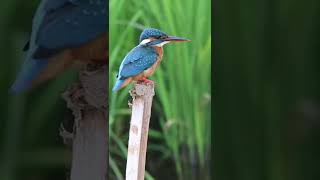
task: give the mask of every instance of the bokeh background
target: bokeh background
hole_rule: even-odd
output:
[[[164,56],[160,66],[151,78],[156,83],[150,126],[146,167],[147,173],[146,179],[176,179],[187,180],[210,179],[211,167],[211,78],[211,0],[162,0],[158,1],[152,0],[141,1],[125,0],[110,0],[110,15],[109,24],[110,39],[109,43],[110,53],[109,68],[110,114],[109,118],[110,150],[109,162],[111,179],[124,180],[126,160],[128,136],[131,111],[128,106],[130,86],[116,93],[110,93],[114,84],[120,63],[128,52],[139,43],[139,35],[145,27],[151,27],[159,29],[169,34],[187,38],[192,40],[191,42],[164,45]]]
[[[213,140],[214,178],[218,180],[313,180],[320,179],[320,145],[319,141],[320,135],[320,42],[320,23],[319,19],[320,11],[320,1],[314,0],[271,0],[259,1],[243,0],[239,1],[233,0],[217,0],[213,6],[213,52],[214,56],[213,65]]]
[[[66,179],[70,169],[70,150],[65,147],[59,133],[60,124],[72,119],[72,114],[67,110],[65,102],[61,99],[61,94],[75,78],[76,70],[72,69],[47,83],[30,93],[14,96],[8,93],[8,89],[14,80],[24,59],[25,54],[22,50],[31,32],[32,17],[39,2],[38,0],[28,1],[8,0],[0,1],[0,96],[0,180],[47,180]]]

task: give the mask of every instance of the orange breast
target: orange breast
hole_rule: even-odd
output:
[[[97,60],[106,60],[108,56],[108,38],[106,33],[105,33],[101,35],[87,43],[79,47],[71,49],[73,57],[78,60],[82,61]]]
[[[154,47],[157,53],[158,53],[158,57],[156,62],[148,69],[144,71],[144,76],[147,77],[151,76],[155,71],[157,67],[160,63],[162,59],[163,55],[163,48],[161,47]]]

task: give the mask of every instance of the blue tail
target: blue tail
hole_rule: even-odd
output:
[[[32,82],[48,63],[48,60],[46,59],[27,59],[22,67],[22,69],[16,80],[10,89],[10,92],[16,94],[21,93],[27,90],[31,86]]]
[[[117,81],[114,86],[112,90],[112,92],[114,92],[118,90],[123,84],[125,81],[126,80],[117,79]]]

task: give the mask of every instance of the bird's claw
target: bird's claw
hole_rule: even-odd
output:
[[[151,80],[145,78],[139,81],[140,82],[148,85],[149,84],[153,84],[155,83]]]

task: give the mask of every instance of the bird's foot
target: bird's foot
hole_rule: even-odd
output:
[[[147,84],[154,84],[154,82],[153,81],[146,78],[144,78],[138,81],[139,82],[149,85]]]

